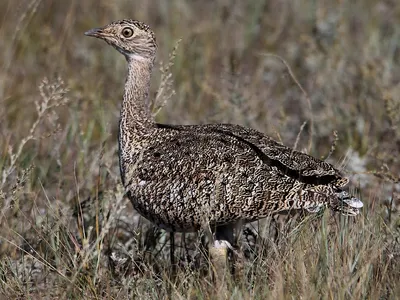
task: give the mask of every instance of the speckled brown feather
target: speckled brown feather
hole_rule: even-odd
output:
[[[216,226],[256,220],[272,214],[295,209],[302,209],[315,212],[326,206],[349,215],[356,215],[362,205],[360,201],[341,189],[348,181],[332,165],[303,153],[290,149],[258,131],[233,124],[183,125],[156,124],[152,117],[147,103],[151,76],[156,47],[154,34],[147,25],[137,21],[123,20],[111,24],[88,34],[104,39],[125,55],[129,66],[121,112],[119,138],[121,176],[128,195],[134,206],[142,215],[159,226],[170,231],[193,231],[205,226]],[[126,25],[134,28],[135,35],[129,39],[125,39],[119,34]]]

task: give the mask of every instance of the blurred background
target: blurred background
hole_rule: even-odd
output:
[[[74,207],[85,199],[99,199],[102,193],[114,192],[119,181],[117,149],[118,117],[126,71],[126,62],[122,56],[103,42],[83,36],[86,30],[105,25],[115,20],[129,18],[145,22],[155,31],[159,48],[150,97],[155,98],[166,71],[160,71],[160,66],[173,62],[167,72],[172,74],[169,89],[174,91],[172,97],[164,96],[165,106],[157,115],[157,121],[174,124],[229,122],[252,127],[264,132],[287,145],[329,161],[350,175],[353,188],[371,213],[384,211],[384,218],[390,218],[400,205],[400,4],[394,0],[296,0],[216,0],[114,0],[69,0],[0,0],[0,166],[1,234],[0,254],[19,256],[8,240],[17,245],[32,244],[41,226],[50,219],[56,219],[67,227],[75,222]],[[174,58],[169,58],[180,39]],[[132,210],[128,202],[126,211]]]

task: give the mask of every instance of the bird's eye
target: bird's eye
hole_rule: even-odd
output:
[[[127,27],[125,27],[122,31],[122,35],[127,38],[131,37],[133,34],[133,30],[131,28]]]

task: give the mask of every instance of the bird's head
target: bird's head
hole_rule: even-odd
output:
[[[126,57],[127,60],[132,60],[154,59],[157,47],[154,33],[149,26],[141,22],[133,20],[121,20],[109,24],[101,28],[95,28],[85,32],[85,35],[102,39],[115,48]]]

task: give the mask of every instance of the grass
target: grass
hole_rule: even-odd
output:
[[[214,299],[219,298],[246,299],[394,299],[400,297],[400,97],[400,6],[393,1],[375,0],[330,2],[305,0],[295,1],[262,0],[240,1],[127,1],[97,1],[5,0],[0,3],[0,213],[0,295],[14,299],[63,298],[80,299],[170,298],[179,299]],[[165,62],[155,72],[151,95],[156,101],[157,121],[178,124],[218,122],[232,122],[256,128],[291,146],[321,158],[325,158],[350,175],[352,188],[366,204],[361,216],[353,219],[332,215],[328,212],[318,216],[300,217],[281,227],[274,226],[278,221],[268,219],[250,225],[256,233],[243,235],[236,265],[237,272],[224,291],[218,290],[212,281],[202,248],[205,238],[201,235],[177,234],[175,238],[177,273],[171,276],[169,254],[169,236],[138,216],[124,197],[119,178],[117,150],[117,132],[118,114],[125,73],[125,60],[105,43],[83,37],[85,30],[123,18],[136,18],[150,24],[157,34],[159,47],[158,63]]]

